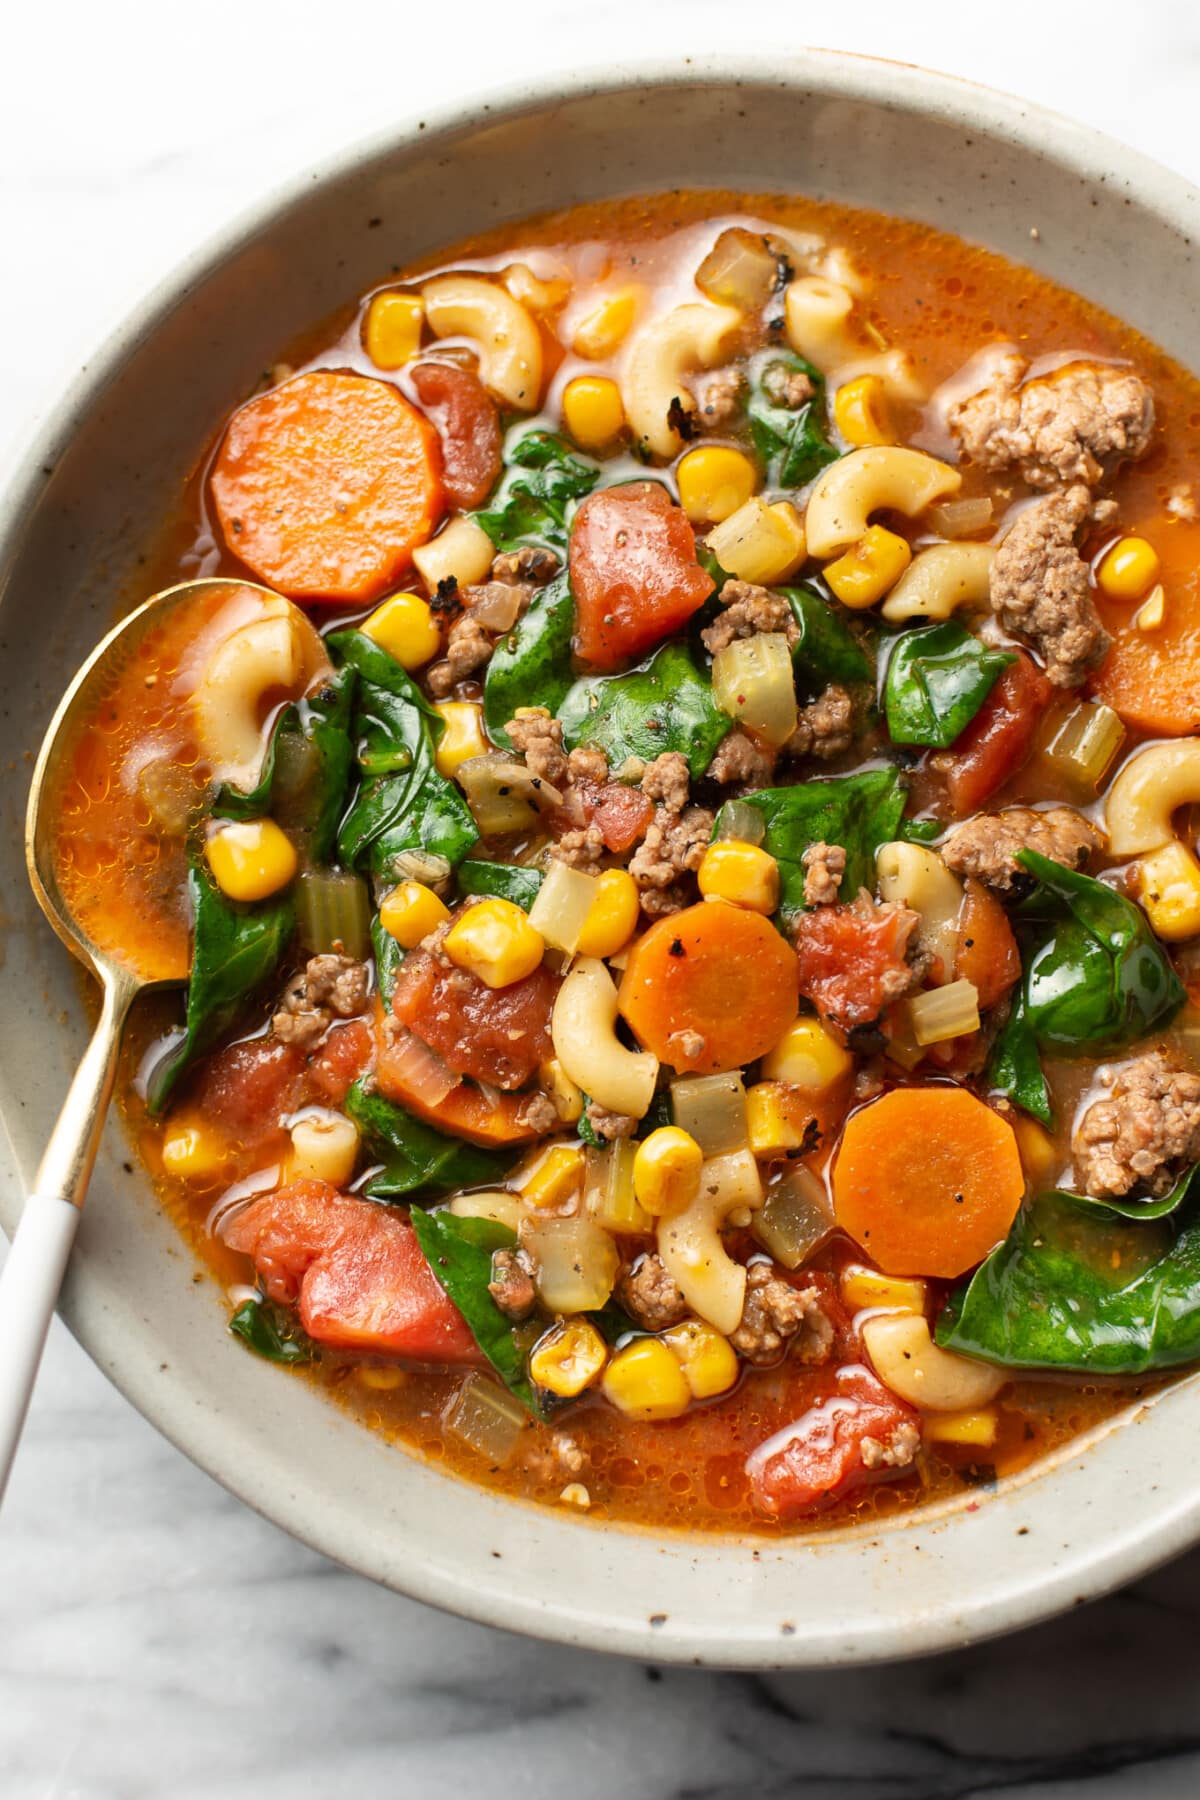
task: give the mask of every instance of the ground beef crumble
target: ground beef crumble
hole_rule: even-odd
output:
[[[1087,362],[1072,363],[1046,377],[1025,380],[1029,364],[1014,352],[999,360],[986,387],[951,407],[947,421],[969,459],[982,468],[997,470],[1015,465],[1029,485],[1042,490],[1077,482],[1095,488],[1119,461],[1141,457],[1148,445],[1154,425],[1153,395],[1143,379],[1128,369]]]
[[[804,888],[805,906],[814,907],[836,904],[839,898],[841,879],[845,872],[847,857],[843,847],[819,841],[804,851],[801,860],[805,871]]]
[[[447,637],[445,657],[431,666],[427,673],[427,685],[435,698],[445,698],[462,681],[473,675],[489,661],[494,647],[493,637],[467,613],[451,624]]]
[[[810,756],[823,760],[842,754],[852,745],[855,731],[856,713],[854,698],[850,691],[839,684],[830,683],[818,698],[800,709],[797,726],[784,748],[787,756],[797,759]]]
[[[646,797],[659,803],[670,812],[680,814],[687,805],[690,791],[690,774],[687,758],[680,752],[667,752],[660,755],[645,766],[641,780],[641,790]]]
[[[629,866],[629,871],[638,887],[642,908],[649,916],[659,916],[681,910],[692,901],[694,884],[687,879],[697,871],[710,841],[715,815],[704,807],[690,806],[676,814],[660,804]]]
[[[773,754],[753,741],[744,731],[734,728],[720,743],[706,772],[706,779],[723,786],[739,787],[747,791],[754,791],[770,784],[774,774],[775,760]]]
[[[883,1468],[901,1468],[910,1466],[915,1459],[921,1444],[920,1430],[915,1424],[906,1421],[898,1425],[885,1441],[867,1435],[861,1440],[860,1452],[864,1468],[871,1471]]]
[[[587,1122],[597,1137],[609,1142],[632,1137],[637,1129],[638,1121],[635,1117],[611,1111],[590,1100],[585,1110]]]
[[[787,598],[757,584],[731,579],[725,583],[718,597],[724,609],[712,625],[701,632],[702,643],[714,655],[735,641],[766,633],[781,633],[787,637],[790,649],[799,639],[799,630]]]
[[[650,1331],[660,1331],[679,1323],[687,1316],[688,1308],[681,1291],[657,1252],[647,1251],[623,1269],[615,1290],[617,1301],[637,1324]]]
[[[366,965],[340,953],[324,953],[311,958],[289,984],[272,1019],[272,1032],[282,1042],[307,1047],[322,1037],[334,1019],[347,1019],[360,1015],[365,1009],[370,989],[369,974]]]
[[[537,1298],[533,1275],[533,1263],[527,1252],[521,1248],[496,1250],[492,1259],[492,1277],[488,1284],[488,1293],[500,1311],[511,1321],[520,1322],[528,1318],[535,1308]]]
[[[1005,629],[1029,640],[1044,664],[1047,676],[1057,687],[1077,687],[1103,657],[1112,641],[1101,623],[1093,600],[1088,567],[1076,548],[1076,536],[1092,513],[1092,500],[1087,488],[1078,484],[1063,492],[1047,495],[1023,509],[996,551],[990,574],[990,605]]]
[[[955,826],[940,847],[941,858],[953,872],[978,879],[999,893],[1009,894],[1032,879],[1015,860],[1018,852],[1026,848],[1074,870],[1085,869],[1093,851],[1102,846],[1102,835],[1086,818],[1068,806],[1056,806],[1043,810],[1024,807],[1010,807],[995,813],[980,813]]]
[[[1117,1068],[1102,1071],[1099,1078],[1111,1097],[1093,1102],[1084,1113],[1072,1138],[1076,1179],[1082,1191],[1098,1198],[1124,1195],[1140,1185],[1153,1194],[1163,1194],[1171,1187],[1180,1166],[1200,1158],[1200,1074],[1183,1069],[1159,1049]]]
[[[772,1264],[757,1261],[748,1267],[745,1299],[741,1321],[729,1340],[737,1351],[752,1364],[767,1363],[777,1360],[791,1343],[793,1355],[807,1365],[817,1365],[829,1360],[835,1331],[816,1286],[799,1289],[775,1274]]]
[[[505,727],[514,751],[523,755],[530,774],[556,788],[561,788],[567,780],[569,769],[568,759],[562,748],[562,724],[544,708],[521,708]]]

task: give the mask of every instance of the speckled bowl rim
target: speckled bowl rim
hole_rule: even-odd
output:
[[[1060,1501],[1088,1506],[1088,1462],[1116,1432],[1166,1428],[1142,1491],[1100,1542],[1061,1546],[1049,1564],[1018,1565],[982,1596],[969,1592],[882,1611],[852,1632],[825,1618],[795,1624],[701,1616],[678,1626],[659,1615],[635,1617],[615,1591],[611,1602],[530,1591],[501,1573],[493,1582],[456,1570],[385,1558],[369,1531],[346,1532],[345,1521],[321,1515],[301,1481],[265,1484],[229,1456],[221,1413],[185,1406],[151,1357],[139,1356],[121,1316],[104,1305],[83,1259],[74,1271],[62,1314],[74,1335],[125,1396],[175,1445],[240,1498],[313,1548],[416,1599],[481,1622],[567,1643],[666,1661],[744,1667],[793,1667],[882,1661],[940,1650],[1016,1628],[1107,1592],[1187,1548],[1200,1537],[1200,1492],[1164,1451],[1193,1437],[1200,1420],[1200,1378],[1184,1380],[1129,1421],[1103,1431],[1008,1488],[1009,1521],[1018,1540],[1041,1522],[1038,1489],[1062,1477]],[[1197,194],[1186,181],[1112,140],[1044,109],[964,80],[843,52],[788,50],[784,56],[701,57],[554,71],[409,118],[286,182],[214,237],[148,294],[89,359],[43,424],[0,499],[0,548],[12,547],[49,471],[139,344],[188,292],[314,188],[418,143],[432,154],[440,140],[485,115],[491,122],[520,118],[588,94],[708,83],[753,89],[788,87],[935,120],[1022,147],[1088,184],[1111,170],[1138,204],[1190,241],[1200,219]],[[968,1504],[913,1515],[872,1532],[859,1528],[803,1541],[803,1553],[816,1559],[867,1554],[885,1538],[917,1551],[943,1533],[975,1530]],[[663,1554],[715,1573],[736,1557],[744,1567],[785,1561],[797,1555],[797,1540],[687,1537],[663,1545]],[[526,1521],[535,1536],[546,1512],[481,1494],[480,1514]],[[580,1562],[598,1533],[619,1567],[624,1527],[578,1521]],[[0,1114],[6,1114],[15,1096],[3,1094]]]

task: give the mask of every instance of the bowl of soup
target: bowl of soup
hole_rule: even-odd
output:
[[[861,60],[814,53],[787,67],[590,76],[394,133],[272,201],[153,296],[80,377],[6,498],[4,624],[14,685],[3,723],[8,811],[19,819],[31,751],[74,664],[121,612],[173,582],[205,584],[129,657],[64,767],[55,872],[99,940],[192,946],[187,992],[149,996],[128,1029],[117,1103],[63,1302],[77,1336],[147,1417],[242,1498],[323,1551],[402,1591],[494,1624],[648,1657],[745,1665],[836,1663],[917,1653],[1016,1625],[1114,1585],[1193,1540],[1197,1510],[1181,1449],[1195,1423],[1200,1338],[1200,873],[1188,827],[1200,787],[1196,708],[1200,409],[1187,297],[1192,190],[1113,144],[982,90]],[[28,897],[13,829],[0,1084],[9,1147],[8,1227],[86,1027],[88,1000]]]

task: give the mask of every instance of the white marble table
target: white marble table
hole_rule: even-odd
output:
[[[585,1800],[747,1795],[946,1800],[999,1795],[1175,1800],[1200,1793],[1200,1552],[1108,1601],[1014,1639],[890,1670],[773,1678],[664,1671],[529,1643],[429,1612],[334,1568],[240,1506],[155,1435],[57,1327],[0,1529],[0,1797],[12,1800],[366,1800],[511,1792]],[[750,30],[767,42],[819,41],[940,67],[1018,91],[1089,120],[1200,179],[1200,17],[1186,1],[1010,0],[1006,8],[903,6],[868,0],[828,17],[782,0],[734,9],[716,0],[487,5],[461,0],[453,15],[400,0],[366,0],[336,10],[304,0],[222,0],[185,11],[139,0],[71,1],[6,13],[0,135],[0,431],[13,450],[102,324],[225,216],[287,173],[418,105],[510,78],[538,54],[565,64],[624,45],[665,54],[737,44]]]

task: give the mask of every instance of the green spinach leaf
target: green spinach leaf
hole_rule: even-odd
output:
[[[794,353],[772,348],[760,352],[749,365],[750,389],[747,410],[751,440],[765,466],[768,487],[800,488],[839,456],[829,440],[825,420],[825,382],[816,369]],[[813,386],[812,398],[797,408],[781,405],[773,396],[770,388],[796,374],[806,375]]]
[[[800,635],[792,653],[801,699],[815,699],[831,682],[849,686],[876,682],[875,661],[850,626],[845,616],[810,585],[782,588],[793,613]]]
[[[271,1361],[295,1366],[310,1363],[319,1357],[318,1349],[299,1327],[287,1311],[264,1297],[245,1301],[230,1318],[228,1329],[259,1355]]]
[[[952,618],[940,623],[906,630],[896,640],[888,661],[884,687],[884,707],[888,731],[893,743],[945,748],[954,742],[977,713],[1004,669],[1016,660],[1012,653],[990,649]]]
[[[520,706],[541,706],[555,714],[573,682],[572,645],[575,618],[573,599],[565,570],[536,592],[529,606],[510,634],[498,642],[487,668],[484,686],[484,721],[490,739],[508,749],[512,743],[505,728]]]
[[[594,488],[601,472],[597,465],[574,454],[566,440],[548,431],[520,427],[510,436],[505,453],[505,472],[487,508],[473,515],[500,551],[513,551],[524,545],[544,545],[564,555],[574,505]]]
[[[692,780],[702,779],[720,743],[732,727],[732,720],[715,705],[710,678],[682,642],[669,642],[643,667],[622,674],[586,677],[575,683],[557,709],[567,749],[590,743],[602,748],[615,769],[632,756],[647,762],[668,751],[686,755]]]
[[[494,896],[511,900],[527,912],[532,905],[544,879],[541,869],[467,858],[458,868],[457,880],[460,896]]]
[[[515,1232],[489,1219],[460,1217],[445,1210],[425,1212],[415,1208],[411,1216],[418,1243],[438,1281],[464,1317],[480,1349],[507,1387],[535,1417],[543,1419],[547,1416],[527,1377],[525,1356],[510,1320],[500,1311],[488,1291],[494,1252],[517,1245]]]
[[[228,901],[213,881],[199,850],[189,862],[188,887],[193,916],[193,950],[183,1035],[152,1072],[147,1091],[147,1106],[152,1116],[161,1113],[181,1077],[230,1025],[275,972],[291,939],[295,920],[292,899],[287,893],[250,907]]]
[[[1016,910],[1021,920],[1049,927],[1033,936],[1033,948],[1025,953],[1024,995],[1030,1029],[1042,1048],[1068,1052],[1125,1046],[1167,1022],[1185,1001],[1185,990],[1140,909],[1108,885],[1026,849],[1016,858],[1039,884]]]
[[[812,844],[822,841],[844,847],[848,858],[839,893],[849,899],[863,886],[874,888],[874,860],[879,846],[897,837],[905,802],[905,790],[898,772],[889,766],[834,779],[812,781],[750,794],[735,804],[752,806],[762,813],[766,826],[762,847],[779,862],[781,882],[780,912],[786,919],[805,909],[803,854]],[[713,834],[719,837],[726,808],[720,809]]]
[[[380,997],[385,1007],[390,1007],[399,970],[405,956],[405,950],[392,935],[384,929],[380,916],[377,912],[372,920],[370,929],[372,950],[376,966],[376,976]]]
[[[993,1046],[986,1073],[991,1088],[1005,1095],[1015,1104],[1049,1127],[1053,1123],[1049,1091],[1039,1057],[1037,1041],[1029,1022],[1023,986],[1018,985],[1013,993],[1009,1015]]]
[[[488,1150],[441,1132],[377,1093],[367,1092],[361,1079],[349,1089],[344,1108],[357,1126],[369,1156],[383,1165],[369,1178],[364,1191],[372,1198],[388,1201],[419,1196],[434,1197],[461,1188],[495,1183],[516,1159],[519,1149]]]
[[[351,724],[357,673],[353,667],[345,667],[334,672],[316,693],[286,707],[278,718],[270,740],[259,782],[249,793],[223,783],[212,807],[215,816],[245,820],[271,813],[282,828],[302,841],[307,860],[314,864],[327,863],[334,844],[354,761]]]

